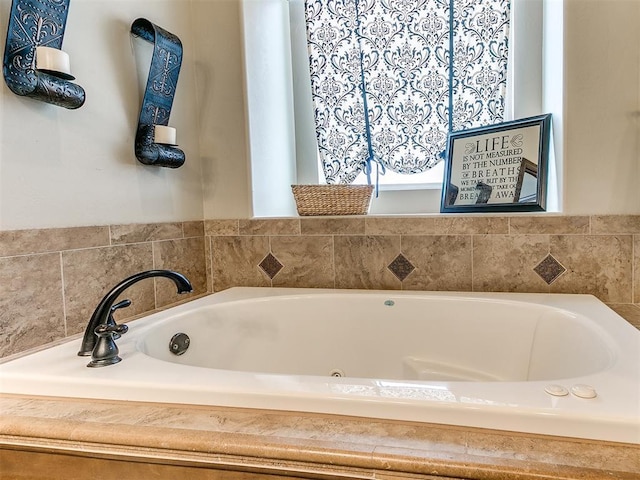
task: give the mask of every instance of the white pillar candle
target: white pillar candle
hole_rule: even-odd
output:
[[[67,53],[61,50],[54,48],[42,46],[38,46],[36,49],[36,69],[55,74],[63,74],[62,77],[71,77],[70,61],[69,56]]]
[[[154,143],[164,144],[169,145],[177,145],[176,140],[176,129],[172,127],[160,125],[154,125]]]

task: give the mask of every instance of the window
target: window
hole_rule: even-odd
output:
[[[372,170],[395,173],[393,182],[406,177],[403,183],[411,183],[442,160],[449,132],[503,121],[506,86],[509,19],[509,0],[417,0],[413,1],[355,0],[304,0],[311,83],[320,158],[326,183],[351,183],[363,170],[370,182]],[[376,181],[389,183],[385,175]]]
[[[290,183],[306,184],[321,183],[324,179],[319,167],[318,154],[310,80],[305,19],[304,0],[243,0],[242,6],[243,12],[249,129],[249,145],[252,168],[252,184],[254,216],[279,216],[295,214],[295,206],[290,191]],[[554,128],[558,125],[556,107],[561,108],[561,94],[555,98],[553,91],[561,92],[561,68],[549,69],[543,78],[543,3],[559,4],[559,8],[548,8],[549,12],[561,13],[561,2],[554,0],[511,0],[510,54],[514,59],[509,74],[504,116],[505,120],[540,114],[544,111],[554,113]],[[397,180],[408,176],[388,174],[383,178],[379,197],[372,203],[371,214],[408,213],[439,213],[440,191],[443,170],[441,161],[435,168],[426,171],[431,177],[404,185],[397,184]],[[560,20],[545,30],[545,35],[554,37],[546,47],[544,54],[561,52],[562,29]],[[543,105],[543,81],[552,85],[546,93],[553,105]],[[561,65],[561,57],[554,64]],[[271,93],[277,88],[278,96]],[[361,176],[357,181],[367,181]],[[291,65],[289,71],[284,65]]]

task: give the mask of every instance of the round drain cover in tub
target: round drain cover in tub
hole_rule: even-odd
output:
[[[176,355],[180,355],[184,354],[189,347],[190,343],[190,339],[188,335],[184,333],[176,333],[171,339],[169,343],[169,349],[172,353]]]

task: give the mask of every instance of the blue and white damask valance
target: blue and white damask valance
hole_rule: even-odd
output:
[[[328,183],[351,183],[361,171],[370,172],[372,163],[401,174],[411,174],[426,171],[441,161],[448,132],[502,122],[506,87],[510,0],[306,0],[305,7],[312,87],[317,135],[322,166]]]

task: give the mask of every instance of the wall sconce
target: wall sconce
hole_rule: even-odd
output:
[[[143,18],[137,18],[131,26],[131,34],[154,44],[149,74],[140,112],[135,141],[135,151],[136,157],[142,164],[165,167],[177,168],[184,164],[185,158],[184,152],[176,147],[176,130],[168,125],[182,60],[182,45],[178,37]]]
[[[82,87],[70,81],[75,79],[71,74],[69,56],[61,50],[68,12],[70,0],[45,1],[41,0],[13,0],[10,15],[4,55],[3,72],[5,81],[10,90],[18,95],[27,97],[69,109],[76,109],[82,106],[85,100],[85,92]]]

